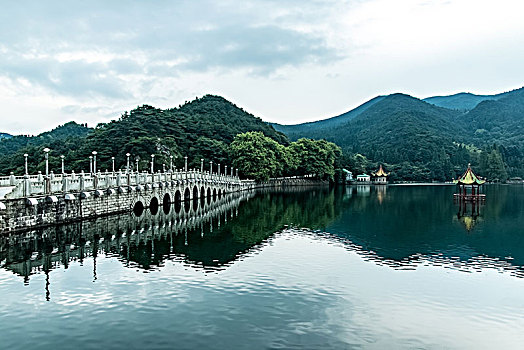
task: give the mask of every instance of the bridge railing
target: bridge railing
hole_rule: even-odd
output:
[[[138,172],[99,172],[95,174],[89,173],[85,173],[75,174],[74,172],[66,174],[56,174],[50,173],[48,177],[41,174],[36,175],[16,176],[13,175],[0,178],[0,186],[14,186],[13,190],[9,193],[5,195],[5,198],[21,198],[36,195],[48,195],[60,193],[77,192],[100,189],[103,190],[111,188],[152,184],[163,182],[171,182],[175,181],[181,183],[210,182],[218,184],[228,184],[235,185],[246,184],[246,182],[241,182],[237,176],[204,172],[197,170],[187,170],[189,171],[160,172],[156,173]]]

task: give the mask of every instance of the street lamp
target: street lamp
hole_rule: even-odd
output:
[[[138,174],[139,170],[139,158],[138,155],[135,159],[136,163],[136,171]]]
[[[62,174],[65,174],[64,160],[65,156],[63,155],[60,156],[61,160]]]
[[[219,162],[218,167],[217,173],[220,177],[220,169],[221,165]]]
[[[212,174],[213,166],[213,161],[208,162],[210,163],[210,174]]]
[[[96,159],[97,151],[94,151],[92,152],[93,156],[93,171],[96,175]]]
[[[127,161],[126,173],[129,173],[130,169],[130,155],[131,155],[130,153],[126,153]]]
[[[90,170],[90,174],[94,173],[93,172],[93,166],[92,159],[93,161],[93,156],[89,156],[89,162]]]
[[[28,153],[24,154],[25,160],[25,175],[28,175],[28,154],[26,154]]]
[[[201,173],[205,172],[204,171],[204,159],[201,159]]]
[[[45,157],[46,169],[46,176],[50,175],[49,174],[49,155],[50,149],[48,148],[44,148]]]
[[[163,172],[163,173],[167,172],[165,170],[165,163],[162,164]]]
[[[188,169],[187,165],[187,161],[188,157],[187,156],[183,157],[185,158],[185,171],[186,173]]]
[[[173,173],[173,157],[174,156],[170,155],[170,172]]]
[[[154,171],[154,159],[155,155],[153,154],[151,154],[151,172],[153,175]]]
[[[225,169],[225,176],[227,176],[227,170],[228,166],[226,164]]]
[[[114,175],[115,172],[115,157],[113,157],[115,156],[111,157],[112,161],[112,171]]]

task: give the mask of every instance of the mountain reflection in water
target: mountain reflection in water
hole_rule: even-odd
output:
[[[32,274],[47,273],[60,266],[67,268],[72,261],[82,262],[89,256],[95,260],[93,276],[96,280],[96,258],[101,253],[105,257],[116,257],[126,266],[146,270],[162,268],[166,260],[174,260],[192,267],[213,271],[226,268],[246,254],[262,247],[274,234],[291,228],[303,235],[340,243],[365,259],[397,269],[413,269],[420,264],[431,264],[470,272],[490,268],[508,271],[517,277],[524,277],[524,237],[521,225],[524,221],[523,186],[486,186],[487,202],[473,210],[473,216],[468,216],[468,209],[454,203],[452,197],[454,186],[356,186],[334,188],[294,188],[285,190],[234,193],[212,202],[201,201],[165,208],[155,215],[146,210],[139,218],[132,214],[107,217],[19,234],[0,237],[0,267],[23,277],[27,284]]]

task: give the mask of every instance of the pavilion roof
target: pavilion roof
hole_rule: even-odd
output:
[[[485,183],[485,180],[482,180],[477,177],[472,170],[470,164],[468,164],[468,167],[464,174],[456,180],[454,182],[458,184],[467,185],[481,185]]]
[[[389,173],[386,173],[383,169],[382,165],[380,165],[379,170],[375,173],[372,175],[377,176],[383,176],[385,177],[389,175]]]

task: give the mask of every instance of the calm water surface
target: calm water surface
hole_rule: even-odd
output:
[[[0,349],[213,349],[366,348],[379,349],[412,348],[461,349],[484,348],[522,348],[524,341],[524,186],[487,186],[487,202],[480,207],[460,206],[452,200],[453,186],[393,186],[378,188],[362,187],[298,190],[285,193],[245,193],[209,203],[188,203],[184,206],[167,207],[154,217],[147,212],[137,218],[132,214],[0,238]]]

